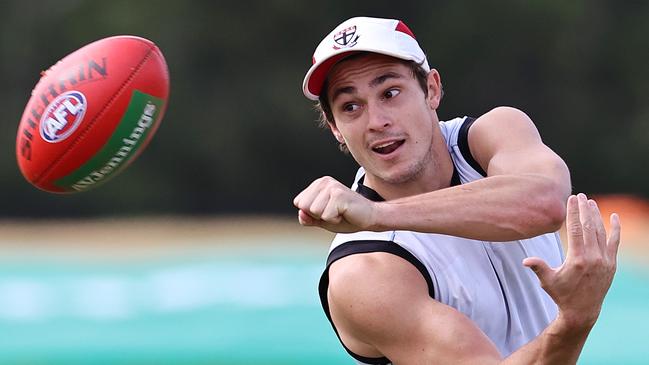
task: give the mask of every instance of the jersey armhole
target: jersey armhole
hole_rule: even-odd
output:
[[[470,117],[466,117],[462,124],[458,133],[458,139],[457,141],[459,149],[463,157],[472,168],[477,172],[484,177],[487,177],[487,174],[477,161],[474,158],[470,150],[468,139],[468,134],[469,130],[472,125],[476,120],[476,118]]]

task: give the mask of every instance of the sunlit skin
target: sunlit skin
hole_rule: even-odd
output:
[[[393,199],[448,187],[452,176],[452,164],[439,128],[436,110],[440,102],[441,86],[439,74],[435,69],[431,71],[428,78],[428,97],[424,92],[408,67],[391,57],[375,54],[370,54],[340,62],[329,72],[328,95],[335,122],[330,124],[333,133],[339,142],[344,142],[355,159],[366,171],[365,184],[373,188],[386,199]]]

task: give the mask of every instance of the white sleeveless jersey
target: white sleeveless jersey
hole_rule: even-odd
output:
[[[492,340],[504,357],[508,355],[537,336],[557,316],[557,306],[541,287],[534,273],[522,265],[522,260],[529,256],[541,257],[552,267],[557,267],[564,261],[560,240],[557,233],[546,234],[529,239],[496,243],[438,234],[431,234],[406,231],[389,231],[385,232],[362,232],[336,235],[331,246],[326,268],[320,282],[320,298],[327,317],[331,320],[327,302],[328,270],[330,264],[340,258],[354,254],[380,251],[396,254],[411,262],[422,274],[426,280],[431,297],[465,314]],[[475,119],[465,117],[439,123],[455,166],[454,185],[467,183],[484,177],[484,172],[470,154],[467,141],[468,129]],[[360,168],[352,187],[370,199],[372,194],[381,199],[374,191],[361,184],[365,172]],[[352,357],[360,364],[391,364],[388,358],[368,358],[355,354],[345,347]]]

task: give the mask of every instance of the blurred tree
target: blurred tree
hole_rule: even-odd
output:
[[[513,105],[526,111],[537,124],[545,141],[568,161],[576,190],[592,193],[625,192],[649,196],[649,174],[638,168],[649,153],[648,127],[649,43],[649,2],[508,0],[497,2],[449,1],[413,2],[339,1],[318,2],[268,1],[117,1],[99,2],[69,0],[54,2],[14,0],[3,2],[0,14],[0,72],[5,85],[0,91],[6,116],[0,132],[3,217],[84,216],[122,214],[293,213],[292,198],[313,179],[328,174],[349,183],[356,168],[351,158],[338,152],[330,132],[318,130],[312,104],[301,95],[301,82],[315,46],[332,27],[350,16],[365,15],[402,18],[413,29],[434,67],[440,70],[446,93],[439,115],[444,119],[462,115],[478,115],[497,105]],[[32,188],[21,177],[14,159],[14,138],[22,110],[41,71],[74,50],[94,40],[116,34],[135,34],[154,40],[164,52],[170,69],[172,89],[169,107],[160,130],[145,153],[120,176],[92,192],[66,196],[51,195]]]

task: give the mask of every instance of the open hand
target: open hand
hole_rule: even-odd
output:
[[[603,224],[600,212],[595,201],[587,199],[586,195],[580,194],[568,198],[566,225],[567,229],[568,249],[564,263],[559,268],[551,268],[541,258],[533,257],[523,259],[523,265],[531,268],[537,275],[543,288],[551,297],[559,307],[559,315],[572,326],[590,329],[597,319],[605,296],[610,287],[616,270],[617,254],[620,241],[620,222],[617,214],[612,214],[610,218],[610,226],[611,230],[608,236]]]

